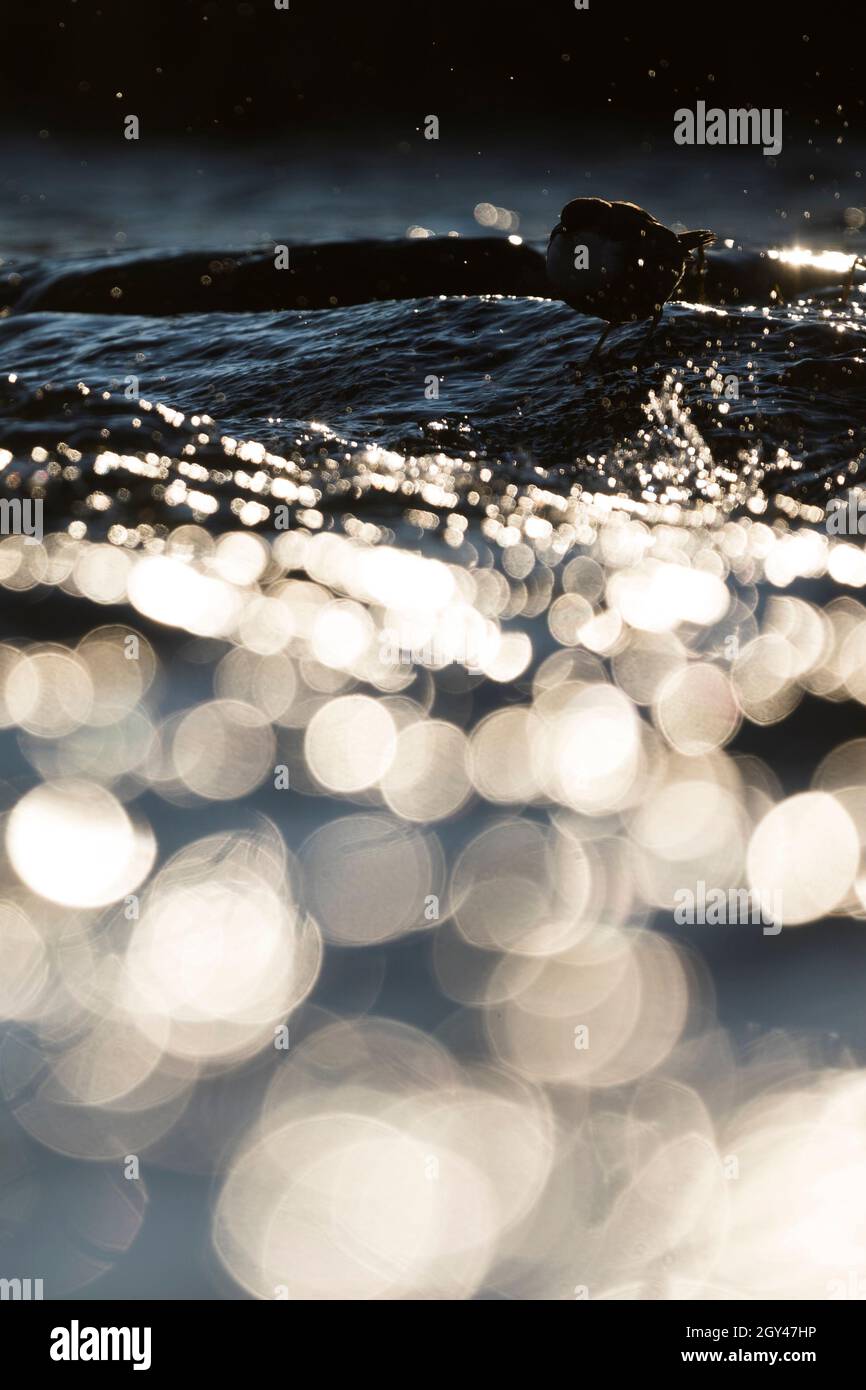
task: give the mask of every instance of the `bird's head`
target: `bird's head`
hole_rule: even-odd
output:
[[[553,229],[551,236],[564,232],[573,235],[602,231],[606,215],[610,213],[611,204],[603,199],[590,197],[575,199],[566,204],[561,213],[560,220]]]

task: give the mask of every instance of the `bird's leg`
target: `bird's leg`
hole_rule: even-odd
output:
[[[587,359],[587,365],[596,360],[602,346],[613,327],[613,323],[607,323],[604,328],[592,351]]]
[[[698,249],[697,257],[698,265],[697,275],[698,277],[698,303],[706,303],[706,294],[705,283],[706,271],[705,248],[702,242]]]
[[[639,358],[642,358],[647,352],[660,320],[663,309],[660,305],[653,315],[648,332],[641,346]]]
[[[843,306],[847,305],[848,299],[853,288],[855,276],[857,268],[863,266],[864,262],[862,257],[855,255],[851,265],[843,287],[843,293],[841,302]]]

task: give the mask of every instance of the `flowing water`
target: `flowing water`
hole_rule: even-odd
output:
[[[320,151],[294,162],[266,150],[257,164],[201,153],[135,162],[96,151],[7,151],[0,329],[0,458],[4,500],[42,502],[42,534],[0,540],[0,746],[2,750],[0,1271],[44,1273],[47,1297],[838,1297],[864,1276],[862,994],[866,805],[864,545],[827,518],[862,476],[866,422],[863,273],[845,281],[866,240],[856,158],[826,153],[809,207],[801,207],[812,152],[758,173],[731,159],[713,182],[647,157],[585,168],[564,154],[538,168],[529,157],[416,166],[399,149],[371,173]],[[643,351],[644,325],[619,329],[596,366],[585,361],[600,327],[545,296],[533,256],[574,190],[642,201],[667,222],[714,227],[720,239]],[[497,236],[491,293],[431,294],[427,268],[393,300],[377,298],[408,237],[428,267],[440,241]],[[290,309],[273,254],[338,241],[328,273],[374,301]],[[676,912],[709,892],[753,895],[748,921]],[[791,1221],[791,1192],[812,1205]]]

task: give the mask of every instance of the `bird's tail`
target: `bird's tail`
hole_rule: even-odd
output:
[[[682,232],[678,234],[678,239],[685,250],[689,251],[702,249],[713,243],[716,239],[716,235],[708,229],[703,229]]]

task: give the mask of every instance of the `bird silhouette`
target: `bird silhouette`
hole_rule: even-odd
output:
[[[665,304],[680,284],[692,250],[701,252],[716,239],[714,233],[705,229],[675,233],[637,204],[593,198],[577,198],[566,205],[550,236],[547,253],[547,277],[559,297],[580,313],[606,320],[606,325],[588,360],[594,360],[611,330],[622,323],[652,320],[644,345],[650,342]]]

